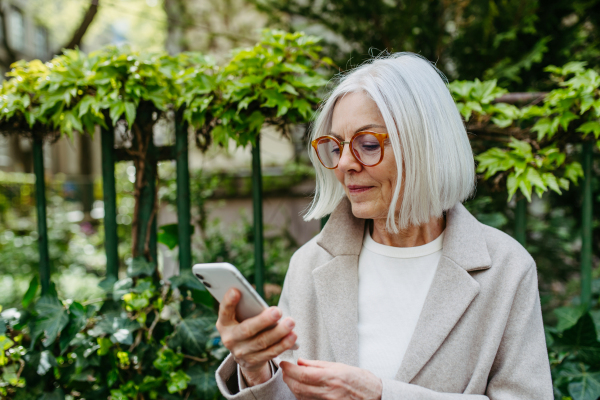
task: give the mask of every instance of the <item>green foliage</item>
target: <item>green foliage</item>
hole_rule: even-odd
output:
[[[230,138],[238,145],[243,146],[254,142],[264,124],[273,125],[283,129],[290,123],[301,123],[309,121],[320,99],[316,95],[316,91],[328,83],[318,71],[318,67],[332,64],[328,58],[319,58],[319,38],[298,33],[264,30],[261,42],[252,48],[235,50],[231,60],[219,70],[217,75],[209,76],[202,74],[187,72],[182,75],[179,81],[184,89],[179,101],[186,103],[185,120],[198,129],[203,128],[205,147],[212,141],[227,148]]]
[[[573,60],[589,61],[592,68],[598,67],[600,21],[599,0],[554,0],[550,2],[538,0],[481,0],[447,1],[440,0],[416,1],[378,0],[366,1],[344,0],[250,0],[282,25],[298,29],[317,26],[319,30],[325,32],[327,52],[343,70],[360,63],[384,50],[391,52],[410,51],[418,53],[430,60],[436,60],[437,66],[452,79],[471,80],[476,78],[498,79],[502,86],[514,92],[534,90],[547,90],[547,80],[543,68],[550,64],[561,65]]]
[[[583,306],[558,308],[554,311],[558,320],[556,327],[546,327],[546,339],[548,347],[554,384],[555,398],[565,398],[569,396],[574,400],[597,400],[600,396],[600,310],[586,311]]]
[[[496,87],[496,81],[475,82],[459,81],[450,84],[450,88],[457,102],[458,108],[472,130],[503,134],[509,139],[505,148],[493,147],[476,156],[478,163],[477,172],[483,173],[483,179],[489,179],[499,174],[505,178],[509,201],[519,190],[530,202],[533,191],[539,196],[550,190],[559,194],[568,189],[571,182],[575,184],[584,176],[580,163],[574,160],[573,151],[568,148],[567,143],[579,143],[592,133],[597,141],[600,137],[600,76],[593,70],[585,68],[585,63],[573,62],[561,67],[547,67],[558,87],[546,95],[541,105],[530,105],[522,108],[495,101],[506,92]]]
[[[204,375],[213,372],[225,354],[214,326],[216,316],[214,310],[198,305],[192,305],[185,315],[181,315],[181,297],[168,282],[161,286],[157,275],[143,277],[134,270],[129,277],[108,285],[106,296],[100,303],[89,304],[74,302],[61,302],[53,289],[47,294],[36,299],[22,313],[10,308],[1,314],[0,325],[3,330],[0,336],[0,366],[3,370],[0,385],[4,399],[21,398],[41,399],[56,395],[55,389],[81,399],[106,399],[109,395],[114,399],[158,398],[181,399],[209,394],[206,399],[217,398],[217,390],[205,387],[210,380]],[[35,292],[38,284],[34,280],[31,291]]]

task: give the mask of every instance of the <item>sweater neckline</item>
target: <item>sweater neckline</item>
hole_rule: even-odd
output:
[[[389,246],[378,243],[373,240],[370,234],[367,223],[363,242],[363,246],[372,252],[384,256],[396,258],[414,258],[427,256],[442,250],[443,246],[444,231],[434,240],[424,245],[411,247],[399,247]]]

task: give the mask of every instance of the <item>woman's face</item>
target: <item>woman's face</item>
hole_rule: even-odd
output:
[[[356,160],[349,148],[349,144],[345,144],[338,166],[334,171],[337,178],[343,186],[352,206],[352,211],[355,217],[365,219],[372,219],[387,218],[389,208],[397,175],[396,161],[389,140],[385,140],[384,159],[378,165],[371,167],[365,167]],[[338,100],[334,108],[330,135],[336,137],[342,141],[349,141],[357,131],[369,131],[381,133],[387,133],[384,120],[376,104],[369,96],[362,92],[348,94]]]

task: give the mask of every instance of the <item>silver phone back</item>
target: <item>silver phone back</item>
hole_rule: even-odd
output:
[[[236,317],[239,322],[257,315],[267,308],[268,306],[255,290],[235,267],[228,263],[211,263],[209,264],[196,264],[193,268],[193,272],[198,279],[204,284],[206,288],[217,301],[221,303],[227,291],[232,287],[238,289],[241,294],[241,298],[236,309]]]

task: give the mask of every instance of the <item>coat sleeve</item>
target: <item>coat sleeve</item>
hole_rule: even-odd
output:
[[[276,370],[270,380],[258,385],[240,390],[238,384],[237,365],[230,353],[216,371],[216,379],[217,385],[221,393],[226,399],[237,400],[295,400],[295,397],[283,380],[282,375],[282,371],[279,367],[280,357],[272,360]],[[284,317],[290,315],[286,286],[285,282],[278,306],[281,310]]]
[[[532,265],[524,275],[516,291],[503,336],[501,341],[489,375],[485,395],[441,393],[415,385],[392,380],[384,380],[382,400],[399,400],[403,399],[420,400],[547,400],[553,398],[552,382],[544,332],[538,288],[536,267]]]

